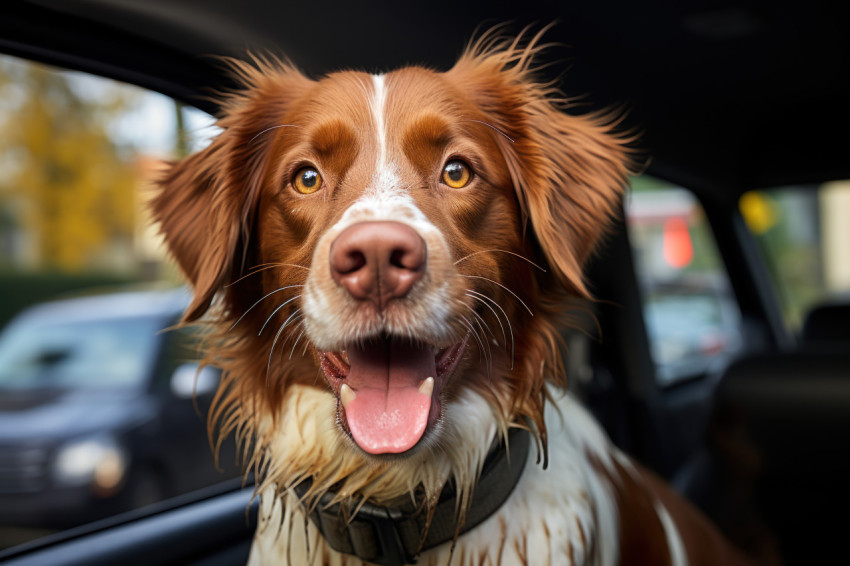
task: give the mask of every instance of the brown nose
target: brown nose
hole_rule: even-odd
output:
[[[333,279],[342,286],[357,300],[370,301],[381,311],[391,299],[404,297],[424,273],[427,260],[427,250],[425,242],[414,229],[402,223],[391,221],[371,221],[354,224],[343,230],[332,243],[330,251],[330,268]]]

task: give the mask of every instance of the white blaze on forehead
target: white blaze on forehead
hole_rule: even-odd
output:
[[[393,220],[405,223],[417,230],[423,236],[437,231],[418,207],[402,181],[398,165],[391,160],[388,145],[388,126],[386,118],[386,105],[388,89],[385,75],[372,75],[373,91],[369,103],[377,144],[377,152],[374,169],[369,184],[358,199],[349,207],[331,231],[337,233],[349,225],[361,221],[384,220]]]
[[[374,90],[370,105],[378,148],[376,157],[375,166],[370,184],[364,192],[364,196],[370,198],[379,198],[388,194],[396,195],[402,192],[402,188],[397,165],[389,160],[386,113],[387,87],[384,75],[373,75],[372,78]]]
[[[344,349],[348,343],[359,338],[358,333],[369,333],[382,326],[385,331],[417,337],[435,343],[444,343],[451,337],[452,328],[450,323],[457,285],[453,286],[453,268],[448,244],[444,236],[419,207],[411,191],[410,179],[405,182],[404,169],[392,158],[403,153],[391,151],[386,109],[388,88],[384,76],[376,75],[372,77],[373,88],[367,96],[376,147],[371,175],[359,196],[321,236],[314,252],[313,269],[308,277],[303,294],[306,334],[319,349],[328,350]],[[332,279],[328,260],[332,243],[348,227],[359,222],[390,221],[403,223],[414,229],[425,242],[428,256],[426,273],[409,294],[405,313],[397,314],[391,319],[376,319],[356,324],[350,322],[359,316],[358,304]]]
[[[372,75],[374,94],[371,103],[371,110],[376,129],[378,144],[378,157],[376,167],[376,174],[386,167],[386,126],[384,116],[386,100],[386,92],[385,77],[382,75]]]

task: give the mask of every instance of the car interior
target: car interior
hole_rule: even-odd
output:
[[[169,0],[9,0],[0,7],[0,53],[130,83],[215,115],[214,93],[230,86],[220,55],[243,57],[250,51],[283,54],[314,78],[338,68],[387,69],[411,63],[447,69],[473,35],[497,24],[514,34],[556,22],[546,33],[545,75],[557,80],[579,114],[613,106],[623,110],[622,128],[638,133],[646,180],[639,177],[625,199],[623,215],[586,268],[594,302],[575,306],[575,329],[568,334],[570,387],[584,401],[620,448],[662,477],[709,516],[732,541],[761,556],[777,551],[786,564],[828,564],[844,553],[842,511],[850,504],[848,439],[850,435],[850,289],[808,302],[790,325],[776,273],[786,267],[772,265],[742,203],[748,192],[794,186],[815,200],[823,183],[850,179],[848,148],[850,81],[845,19],[836,4],[742,0],[667,2],[419,2],[294,2]],[[247,560],[257,507],[250,480],[235,478],[152,505],[0,550],[0,561],[12,564],[243,564]],[[643,183],[689,193],[684,206],[705,231],[691,244],[695,254],[711,247],[723,291],[713,278],[677,283],[673,299],[644,274],[653,257],[642,245],[656,222],[642,208]],[[691,305],[711,293],[711,335],[694,336],[698,355],[670,353],[673,346],[688,353],[688,325],[673,332],[682,304]],[[850,249],[832,254],[841,265],[850,265]],[[850,207],[835,211],[848,224]],[[675,231],[675,225],[663,224],[664,238]]]

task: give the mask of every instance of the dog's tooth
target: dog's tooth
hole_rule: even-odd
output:
[[[434,377],[428,377],[421,383],[418,389],[419,393],[425,394],[430,397],[432,395],[434,386]]]
[[[348,406],[348,404],[356,398],[356,393],[346,384],[342,384],[340,391],[340,399],[344,408]]]

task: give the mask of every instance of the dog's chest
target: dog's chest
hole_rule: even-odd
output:
[[[533,449],[522,477],[511,495],[495,514],[459,538],[452,554],[451,541],[420,554],[417,564],[432,565],[470,565],[490,564],[507,566],[532,564],[555,565],[613,564],[617,560],[617,519],[613,491],[604,476],[591,466],[588,456],[607,458],[607,441],[597,426],[572,399],[565,398],[560,405],[564,419],[554,411],[547,415],[550,429],[549,468],[545,470],[535,462]],[[319,531],[307,517],[296,497],[288,493],[282,500],[272,492],[262,493],[259,524],[251,553],[250,566],[282,565],[367,565],[359,558],[337,552],[328,546]]]

